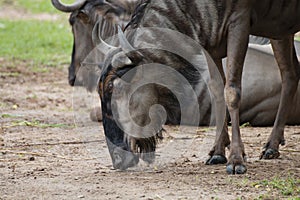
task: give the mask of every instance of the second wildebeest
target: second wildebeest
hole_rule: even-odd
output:
[[[93,37],[93,33],[99,35],[104,40],[108,39],[110,43],[115,43],[110,38],[117,33],[116,25],[124,27],[130,19],[133,12],[139,0],[81,0],[69,5],[63,3],[59,0],[51,0],[54,7],[60,11],[70,13],[69,22],[72,27],[73,39],[73,47],[71,59],[71,63],[69,67],[68,78],[69,84],[72,86],[84,86],[89,92],[93,92],[96,86],[100,73],[100,67],[98,65],[102,63],[105,55],[99,53],[95,48],[97,44],[97,38]],[[91,109],[90,118],[94,121],[101,121],[102,119],[101,108],[97,106]]]
[[[89,66],[84,66],[84,61],[91,52],[93,51],[97,44],[93,41],[92,34],[94,28],[97,23],[99,24],[99,32],[97,32],[104,40],[116,34],[116,25],[125,26],[131,17],[131,15],[134,10],[138,0],[106,0],[108,1],[100,0],[81,0],[69,5],[63,3],[59,0],[51,0],[54,7],[60,11],[70,13],[69,22],[72,27],[73,39],[73,46],[71,62],[69,69],[69,84],[72,86],[76,85],[86,87],[89,91],[93,91],[97,82],[99,75],[98,71],[95,67],[97,63],[104,61],[98,57],[91,61],[94,63],[86,63],[88,64],[96,64]],[[78,73],[81,67],[86,67],[85,71]]]

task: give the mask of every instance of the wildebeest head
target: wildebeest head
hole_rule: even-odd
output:
[[[116,48],[110,52],[105,61],[99,84],[99,94],[101,98],[104,129],[109,150],[112,160],[114,168],[123,170],[136,165],[139,161],[139,158],[149,163],[153,162],[157,139],[161,137],[162,126],[166,119],[165,111],[158,104],[158,93],[157,85],[151,83],[151,76],[148,83],[145,77],[145,73],[152,74],[147,71],[147,67],[139,66],[150,62],[145,59],[140,51],[134,50],[127,42],[128,49]],[[119,42],[122,44],[121,37]],[[119,29],[119,34],[122,34]]]
[[[124,169],[136,165],[140,158],[145,161],[150,162],[154,160],[157,139],[161,137],[162,126],[166,122],[174,124],[184,124],[194,125],[199,123],[199,114],[196,108],[198,104],[197,97],[191,85],[199,83],[200,72],[190,63],[180,55],[170,52],[165,49],[159,49],[148,46],[135,48],[131,46],[130,42],[136,41],[136,37],[137,30],[126,30],[127,39],[121,30],[118,31],[120,47],[115,49],[108,54],[105,61],[99,84],[99,93],[101,98],[103,122],[104,129],[111,157],[115,168],[120,169]],[[187,69],[191,73],[185,73]],[[189,112],[190,107],[194,110]]]
[[[67,5],[58,0],[51,0],[54,7],[63,12],[71,12],[69,20],[72,27],[73,37],[74,38],[71,64],[69,68],[69,84],[72,86],[77,85],[86,87],[90,92],[95,87],[99,76],[97,65],[90,65],[97,62],[101,62],[101,56],[90,60],[91,63],[82,63],[98,44],[93,41],[92,32],[98,22],[99,27],[96,31],[104,40],[110,37],[116,33],[115,24],[124,25],[129,19],[131,13],[136,3],[127,2],[126,4],[118,1],[92,0],[79,0],[72,4]],[[78,73],[80,69],[82,72]]]

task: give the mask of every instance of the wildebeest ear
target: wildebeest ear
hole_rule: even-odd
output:
[[[77,17],[83,21],[85,23],[89,23],[90,21],[89,15],[86,10],[81,10],[81,12],[80,10],[77,16]]]
[[[137,69],[136,64],[132,62],[132,60],[128,58],[125,52],[122,51],[113,56],[111,63],[112,67],[116,69],[116,75],[121,78],[122,78],[122,80],[128,83],[131,82],[134,78],[136,74]]]
[[[127,52],[126,55],[132,62],[133,64],[137,64],[141,62],[143,58],[142,52],[141,54],[138,50],[134,50],[136,51]]]

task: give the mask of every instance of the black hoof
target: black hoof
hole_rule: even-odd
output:
[[[245,165],[237,165],[235,166],[231,164],[228,164],[226,167],[226,172],[229,174],[242,174],[246,173],[247,169]]]
[[[260,159],[275,159],[279,157],[280,155],[279,151],[275,149],[266,149],[268,150],[263,151],[260,157]]]
[[[227,163],[227,160],[225,156],[221,155],[213,155],[211,158],[206,161],[206,165],[210,165],[223,164]]]

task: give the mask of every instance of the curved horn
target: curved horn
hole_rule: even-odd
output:
[[[118,26],[118,36],[121,47],[124,52],[128,52],[136,50],[135,49],[129,42],[127,39],[120,26]]]
[[[87,0],[78,0],[74,3],[72,4],[68,4],[70,5],[62,3],[60,0],[51,0],[54,7],[59,10],[63,12],[72,12],[78,9],[83,6],[86,1]]]
[[[99,31],[99,26],[100,20],[98,20],[95,24],[92,31],[92,40],[94,45],[96,46],[101,43],[101,41],[98,35]]]
[[[92,31],[92,40],[94,45],[96,46],[101,45],[101,46],[99,46],[100,48],[101,47],[100,50],[106,53],[108,51],[113,50],[119,48],[108,44],[101,38],[100,33],[100,20],[98,20],[95,25]]]

